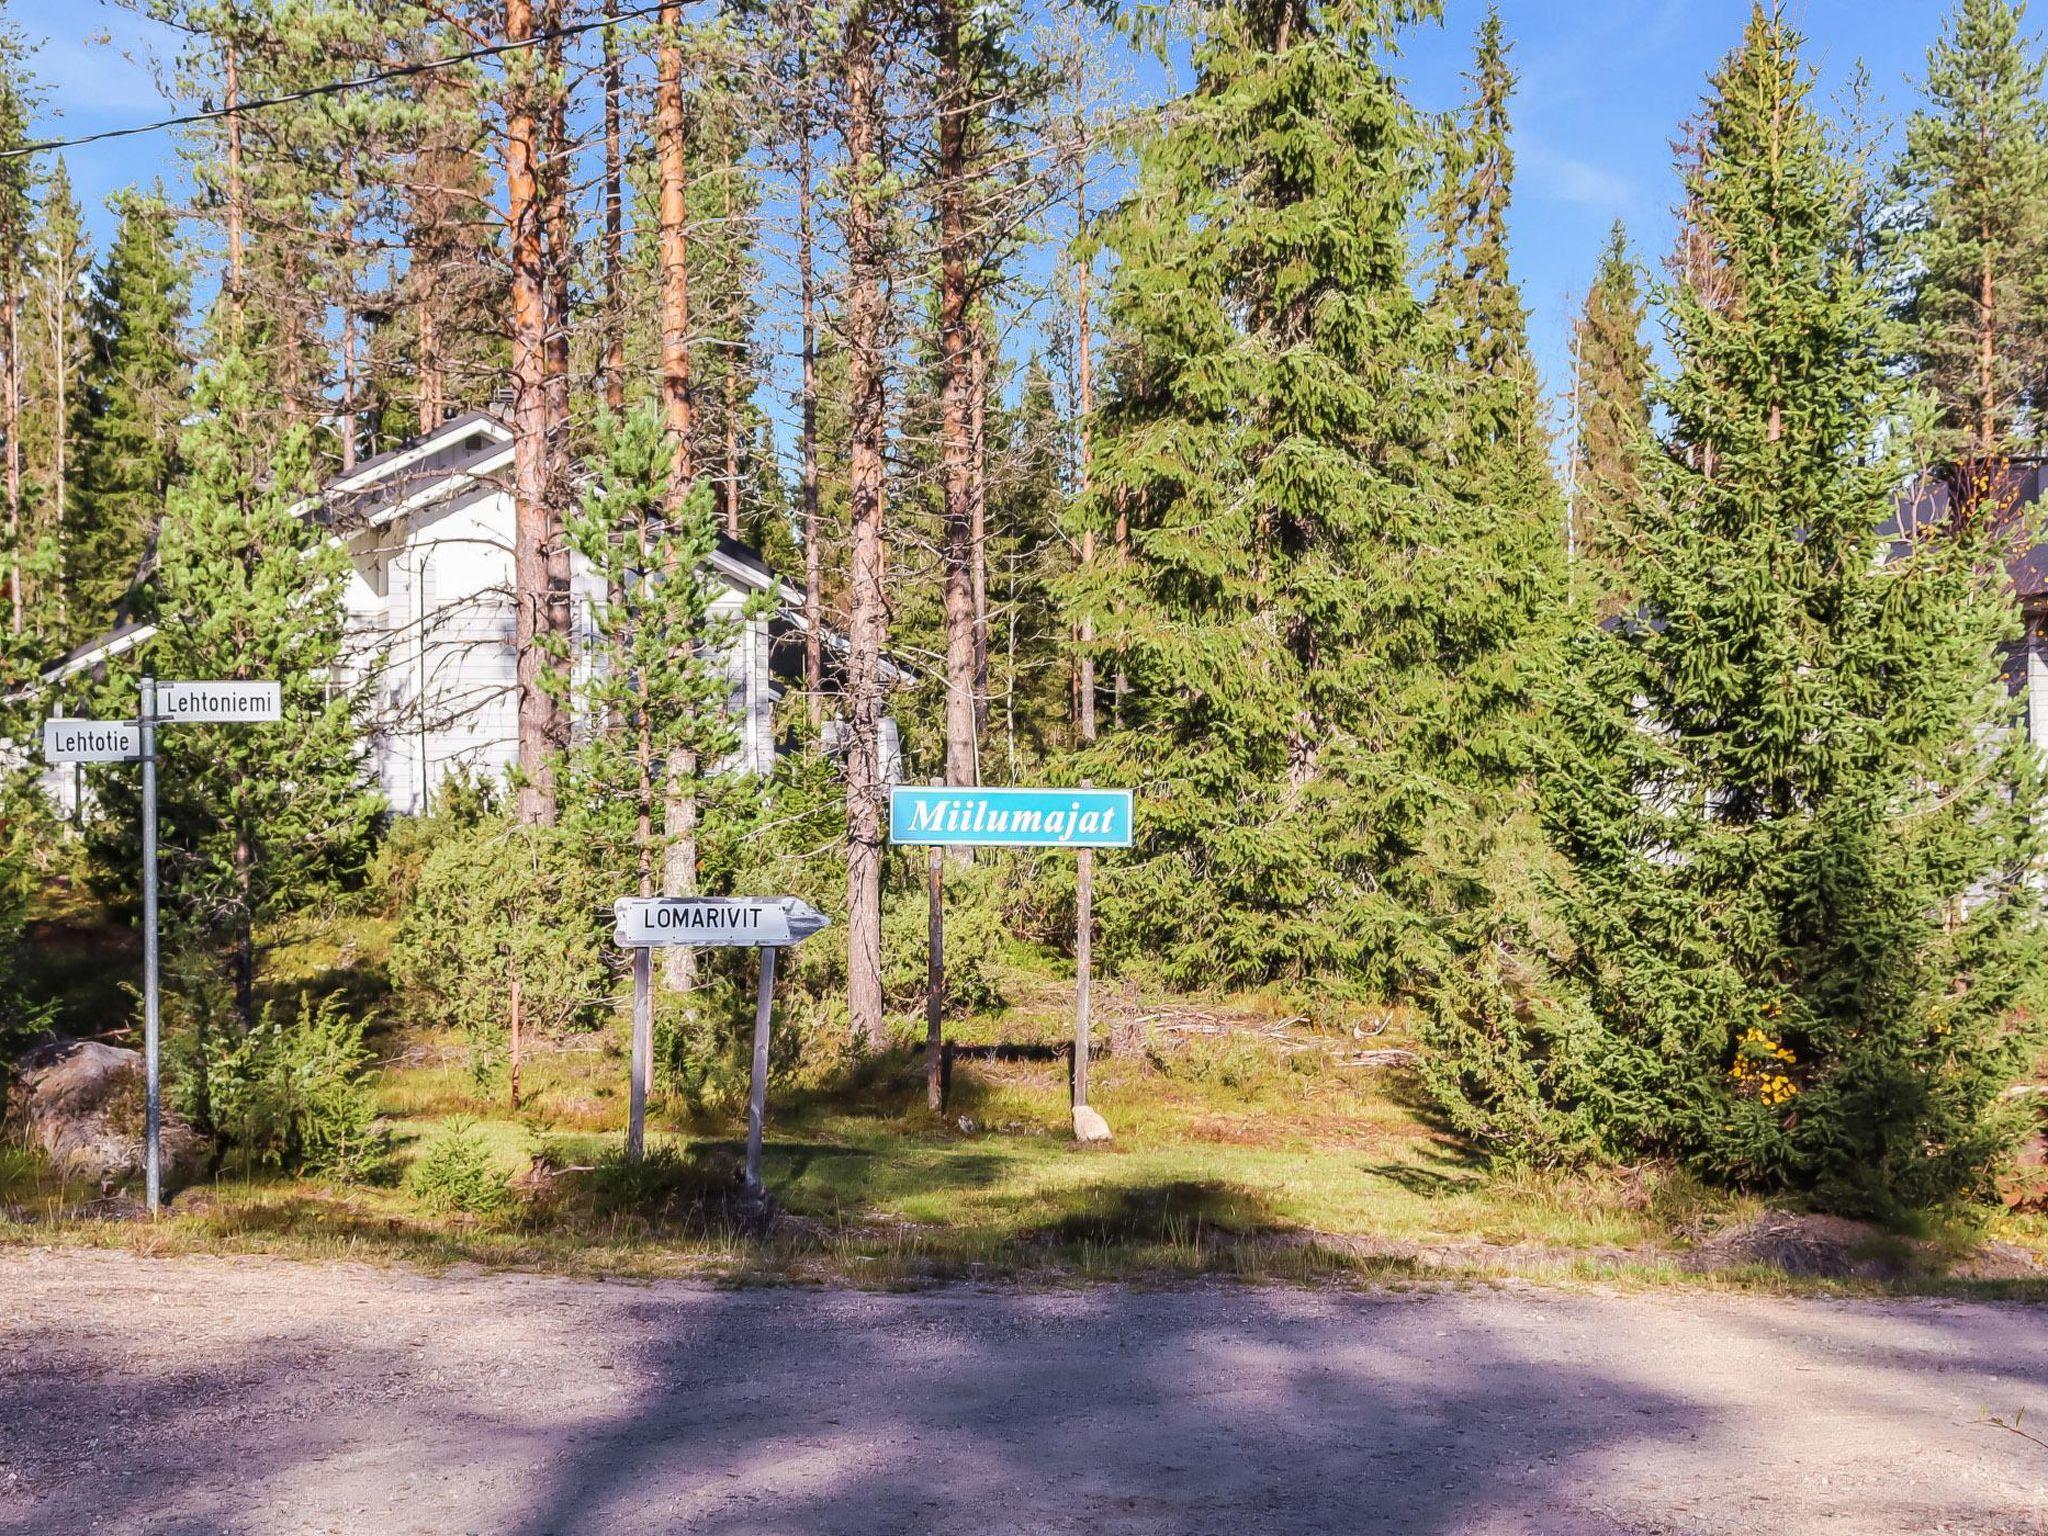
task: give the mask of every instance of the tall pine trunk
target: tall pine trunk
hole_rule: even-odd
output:
[[[1076,482],[1078,494],[1084,501],[1090,488],[1091,454],[1089,419],[1094,407],[1089,267],[1084,261],[1075,267],[1075,335],[1077,432],[1076,443]],[[1095,664],[1093,650],[1095,636],[1092,616],[1084,612],[1077,626],[1077,650],[1075,676],[1076,723],[1081,741],[1093,742],[1097,737]],[[1095,537],[1092,524],[1081,531],[1079,561],[1084,568],[1092,567],[1095,555]],[[1081,217],[1081,192],[1077,189],[1077,218]]]
[[[661,388],[666,423],[674,441],[675,460],[667,499],[667,518],[675,524],[695,486],[694,406],[689,345],[690,311],[688,260],[688,128],[683,86],[682,16],[680,3],[670,0],[660,8],[656,112],[660,288]],[[663,894],[687,897],[696,893],[697,813],[694,783],[697,765],[689,752],[671,752],[665,766]],[[671,991],[688,992],[694,986],[694,956],[689,947],[677,946],[664,950],[663,977]]]
[[[622,233],[623,217],[620,94],[622,83],[616,31],[618,0],[605,0],[604,13],[607,24],[601,29],[604,155],[602,192],[603,220],[602,279],[603,319],[603,396],[606,409],[615,414],[624,409],[624,318]]]
[[[818,411],[814,204],[814,132],[812,88],[806,54],[800,48],[797,63],[799,99],[797,135],[798,263],[801,313],[801,513],[804,549],[804,677],[810,722],[815,730],[823,719],[821,603],[822,555],[820,540],[817,416]]]
[[[961,17],[951,0],[942,0],[934,9],[938,120],[937,205],[939,233],[939,306],[946,661],[945,770],[947,784],[962,786],[977,782],[974,615],[972,566],[974,543],[970,502],[971,404],[966,186],[968,106],[961,51]]]
[[[880,872],[882,847],[880,732],[883,703],[882,655],[886,625],[884,557],[887,297],[884,289],[882,213],[882,89],[873,16],[864,0],[857,0],[845,23],[840,64],[845,101],[843,133],[849,174],[843,214],[847,270],[845,301],[849,415],[850,604],[845,702],[849,740],[846,765],[848,828],[848,1000],[852,1026],[877,1050],[886,1044],[881,968]]]
[[[10,624],[13,634],[23,634],[25,621],[24,568],[21,551],[22,503],[20,433],[21,421],[18,306],[13,273],[0,271],[0,349],[5,349],[0,361],[5,376],[0,376],[0,394],[4,394],[4,428],[6,444],[5,475],[8,510],[9,550]]]
[[[543,681],[551,665],[543,644],[549,625],[548,421],[545,360],[548,303],[544,255],[537,123],[529,78],[522,72],[510,83],[504,116],[512,323],[514,554],[516,677],[520,820],[529,824],[554,825],[557,811],[552,747],[557,731],[558,703]],[[515,43],[534,33],[531,0],[506,0],[506,38]]]

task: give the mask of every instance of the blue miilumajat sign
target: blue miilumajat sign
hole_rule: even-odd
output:
[[[890,791],[890,839],[895,843],[958,846],[1023,846],[1089,848],[1127,847],[1132,843],[1132,793],[1128,790],[922,787],[897,786]]]

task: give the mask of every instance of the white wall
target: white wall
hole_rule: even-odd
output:
[[[492,779],[517,762],[515,613],[511,602],[513,505],[510,493],[493,489],[411,512],[389,527],[367,530],[351,540],[350,654],[358,659],[358,676],[374,680],[373,748],[383,788],[395,810],[416,814],[445,779],[458,771]],[[767,773],[774,763],[774,724],[768,624],[758,619],[745,625],[729,666],[743,742],[725,769]],[[586,561],[572,564],[572,591],[579,641],[588,641],[590,604],[599,595]],[[721,616],[736,618],[746,595],[735,589],[713,606]]]

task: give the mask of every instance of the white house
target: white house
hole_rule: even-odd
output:
[[[349,549],[352,569],[347,591],[346,663],[354,681],[368,682],[371,699],[371,745],[381,786],[396,811],[418,812],[452,773],[493,778],[517,760],[513,575],[512,432],[496,415],[476,412],[461,416],[332,482],[305,506]],[[722,536],[710,566],[728,590],[713,608],[733,618],[756,592],[773,593],[772,615],[745,621],[728,660],[741,743],[727,769],[765,773],[776,751],[774,707],[782,692],[778,677],[801,676],[802,594],[785,583],[749,548]],[[154,626],[134,624],[77,649],[46,673],[64,714],[63,684],[150,640]],[[572,562],[572,598],[584,636],[596,579],[581,558]],[[68,770],[52,770],[45,785],[67,810],[77,804],[78,778]],[[884,778],[897,778],[894,722],[884,722]],[[841,636],[823,634],[827,656],[845,648]]]

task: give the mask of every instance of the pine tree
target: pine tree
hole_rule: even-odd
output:
[[[1409,225],[1428,173],[1428,135],[1379,59],[1412,8],[1396,4],[1211,4],[1196,12],[1195,88],[1138,147],[1137,187],[1101,229],[1120,262],[1108,299],[1114,385],[1100,412],[1083,515],[1106,531],[1120,509],[1129,518],[1129,560],[1098,563],[1066,586],[1068,621],[1130,680],[1122,721],[1084,762],[1097,781],[1141,786],[1139,857],[1106,872],[1101,903],[1113,942],[1184,982],[1236,982],[1309,975],[1375,992],[1406,983],[1443,956],[1429,913],[1446,892],[1423,852],[1443,818],[1464,814],[1457,783],[1501,746],[1489,723],[1474,719],[1457,678],[1488,673],[1520,622],[1449,529],[1470,528],[1469,510],[1426,462],[1448,414],[1449,344],[1409,284]]]
[[[11,24],[0,14],[0,151],[15,152],[0,155],[0,496],[5,502],[0,508],[0,544],[4,544],[4,565],[0,565],[0,579],[6,586],[8,632],[19,636],[26,628],[26,572],[29,538],[26,523],[23,440],[24,293],[29,266],[32,219],[32,164],[24,153],[35,92],[27,74],[20,38]]]
[[[1909,357],[1923,386],[1940,407],[1944,457],[1990,469],[2013,451],[2016,432],[2040,436],[2041,393],[2048,376],[2048,99],[2044,99],[2044,61],[2037,41],[2024,35],[2025,5],[2018,0],[1961,0],[1929,55],[1925,105],[1908,117],[1896,181],[1905,212],[1891,254],[1904,273],[1901,315],[1909,329]]]
[[[565,520],[566,536],[610,595],[591,604],[592,657],[578,670],[583,718],[599,723],[572,752],[562,774],[561,830],[601,867],[637,869],[639,895],[659,893],[678,838],[688,838],[694,876],[698,876],[700,821],[746,820],[745,805],[758,787],[753,777],[715,771],[740,745],[729,659],[746,623],[764,620],[771,602],[764,593],[736,606],[710,564],[722,526],[715,486],[703,481],[678,508],[671,493],[675,451],[661,408],[649,402],[621,417],[600,419],[593,477],[578,507]],[[705,1029],[715,1031],[717,1010],[700,1009],[692,999],[680,1022],[690,1047],[701,1045]],[[694,814],[680,827],[668,808],[686,802]]]
[[[160,195],[124,194],[116,201],[119,222],[112,247],[96,277],[88,308],[91,348],[85,371],[76,478],[65,542],[70,553],[73,635],[85,638],[136,612],[140,585],[170,485],[176,476],[178,427],[188,406],[189,366],[186,349],[189,279],[176,240],[173,217]]]
[[[1792,29],[1761,5],[1716,76],[1687,191],[1708,281],[1666,291],[1678,372],[1659,394],[1681,450],[1655,460],[1628,522],[1626,578],[1644,617],[1583,636],[1563,708],[1571,745],[1548,785],[1555,834],[1573,869],[1560,898],[1594,1017],[1533,1066],[1562,1112],[1592,1126],[1615,1154],[1675,1156],[1724,1181],[1805,1189],[1838,1209],[1865,1213],[1982,1193],[2013,1129],[1998,1104],[2021,1050],[2008,1016],[2042,954],[2032,886],[2040,773],[2000,684],[1998,651],[2018,630],[1993,535],[1970,523],[1889,551],[1882,534],[1900,478],[1882,296],[1853,260],[1848,171],[1830,152]]]
[[[25,346],[24,396],[28,414],[24,434],[27,474],[34,500],[30,519],[33,623],[57,649],[69,631],[64,536],[67,527],[76,438],[80,426],[81,388],[90,342],[85,316],[84,280],[92,265],[88,238],[63,159],[56,159],[41,196],[34,240],[27,310],[31,345]]]
[[[1606,617],[1620,605],[1618,586],[1622,555],[1617,539],[1622,520],[1639,495],[1643,454],[1649,445],[1651,364],[1649,347],[1642,338],[1645,311],[1638,268],[1628,253],[1625,232],[1617,220],[1573,332],[1573,542],[1575,590],[1590,593],[1600,615]]]
[[[203,372],[194,404],[201,414],[181,437],[183,471],[166,508],[149,597],[158,627],[142,661],[161,678],[205,680],[277,680],[283,691],[283,724],[176,724],[158,731],[162,909],[174,925],[172,944],[217,965],[242,1032],[255,1025],[261,944],[275,921],[360,876],[381,801],[371,788],[361,737],[361,692],[347,682],[343,641],[348,555],[301,505],[312,480],[310,433],[300,428],[271,445],[253,427],[265,408],[255,362],[232,348]],[[131,878],[136,819],[132,771],[104,774],[91,837],[98,867],[124,885]],[[133,674],[111,683],[106,713],[134,704]]]
[[[660,815],[671,794],[704,795],[702,779],[677,787],[665,783],[672,762],[714,766],[730,756],[741,740],[730,709],[733,685],[727,660],[745,622],[765,616],[765,598],[734,609],[725,584],[710,570],[720,528],[713,486],[703,484],[684,505],[679,521],[666,516],[665,502],[674,450],[658,408],[644,404],[621,418],[601,417],[590,483],[565,524],[567,538],[609,596],[593,600],[590,613],[592,656],[578,669],[581,717],[604,726],[591,730],[573,754],[565,777],[564,827],[580,829],[598,858],[638,870],[642,894],[655,894],[670,838]]]

